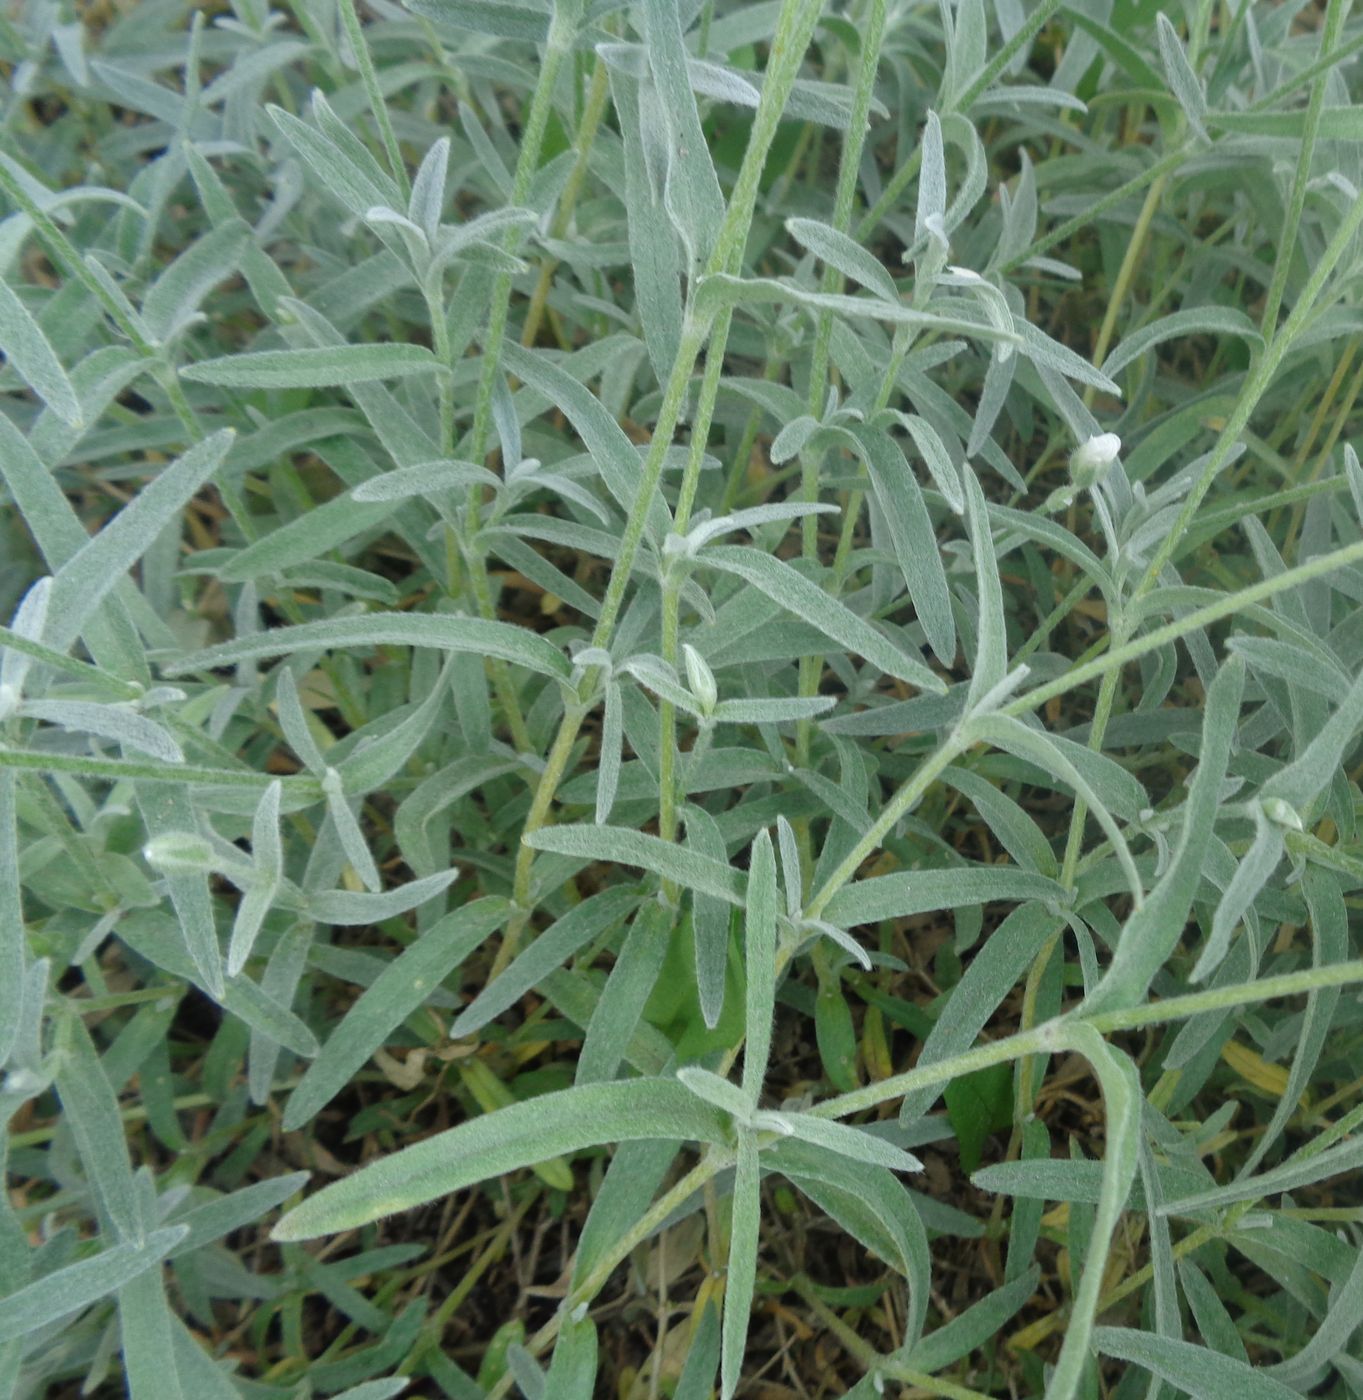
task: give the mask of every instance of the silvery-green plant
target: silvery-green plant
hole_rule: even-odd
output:
[[[1363,26],[1347,5],[1100,5],[689,0],[237,0],[212,12],[174,0],[105,7],[21,0],[0,27],[0,835],[0,1396],[112,1392],[149,1400],[228,1396],[700,1397],[754,1393],[776,1359],[812,1394],[1353,1395],[1363,1391],[1359,947],[1363,473],[1358,462]]]

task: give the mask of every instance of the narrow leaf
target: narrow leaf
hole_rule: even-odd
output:
[[[1273,1378],[1264,1371],[1237,1359],[1184,1341],[1127,1328],[1104,1327],[1094,1330],[1094,1346],[1105,1355],[1139,1366],[1200,1400],[1300,1400],[1300,1392]]]
[[[575,1087],[539,1096],[472,1120],[377,1161],[328,1186],[285,1215],[271,1234],[278,1241],[293,1241],[354,1228],[487,1179],[558,1156],[606,1143],[652,1138],[724,1142],[726,1121],[674,1080],[640,1079]]]
[[[0,350],[21,379],[70,427],[77,429],[83,427],[83,416],[78,398],[51,344],[25,305],[4,279],[0,276]]]
[[[497,657],[558,680],[570,677],[572,667],[562,652],[535,632],[506,623],[439,614],[373,613],[362,616],[336,617],[246,636],[177,658],[163,669],[167,676],[234,665],[239,662],[318,648],[349,649],[365,646],[411,646]]]
[[[488,896],[447,915],[424,932],[396,958],[387,963],[377,979],[362,994],[338,1024],[290,1096],[283,1121],[284,1131],[295,1131],[307,1123],[348,1084],[389,1034],[420,1006],[456,967],[504,922],[511,906],[503,899]]]
[[[184,507],[221,466],[235,435],[227,429],[214,433],[168,466],[98,533],[63,563],[54,576],[49,607],[46,643],[62,651],[69,647],[109,592],[152,545],[163,529],[178,518]]]
[[[732,1202],[732,1218],[722,1327],[721,1370],[721,1400],[732,1400],[740,1381],[756,1279],[760,1226],[760,1179],[757,1148],[750,1136],[740,1136]]]
[[[1182,937],[1214,825],[1244,687],[1245,669],[1243,661],[1232,656],[1222,664],[1208,691],[1199,761],[1184,807],[1184,820],[1179,842],[1169,866],[1141,908],[1128,919],[1105,977],[1084,1002],[1085,1013],[1130,1006],[1143,999],[1152,981]]]
[[[742,1088],[750,1104],[757,1105],[765,1077],[770,1049],[775,1002],[777,889],[775,856],[769,830],[762,828],[752,846],[745,907],[746,1026]]]
[[[743,883],[739,872],[695,850],[626,828],[606,825],[548,826],[526,836],[524,842],[532,848],[589,861],[606,861],[642,867],[680,886],[736,904],[743,903]]]
[[[340,387],[431,372],[441,369],[440,361],[426,347],[408,343],[373,343],[258,351],[212,358],[181,368],[180,377],[194,382],[234,388],[275,389],[310,387]]]
[[[186,1234],[186,1226],[180,1225],[151,1232],[142,1241],[121,1243],[77,1263],[70,1264],[0,1300],[0,1343],[21,1339],[58,1320],[79,1311],[120,1288],[145,1271],[156,1267]]]
[[[929,692],[945,693],[945,685],[919,661],[909,656],[871,625],[785,562],[745,546],[715,546],[703,551],[702,559],[712,566],[744,580],[831,639],[864,658],[874,667]]]

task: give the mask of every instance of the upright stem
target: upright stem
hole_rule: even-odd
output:
[[[572,52],[581,4],[557,4],[551,19],[546,47],[520,146],[513,178],[511,205],[524,205],[539,164],[544,137],[552,107],[554,89],[565,57]],[[491,423],[492,398],[506,329],[513,278],[511,273],[499,273],[493,288],[471,437],[470,460],[481,465],[485,459]],[[479,509],[477,488],[470,489],[470,534],[476,529]],[[505,236],[509,251],[519,235],[514,229]]]
[[[886,19],[886,0],[870,0],[850,123],[841,153],[832,226],[843,234],[850,229],[857,184]],[[817,419],[822,413],[827,379],[833,314],[826,310],[820,315],[812,352],[808,396],[808,412]],[[822,451],[801,452],[800,500],[817,503]],[[801,655],[798,670],[798,695],[809,699],[817,694],[823,669],[822,655]],[[811,511],[801,522],[802,558],[817,561],[819,516]],[[797,720],[795,747],[797,765],[809,768],[813,729],[811,719]],[[812,866],[813,855],[808,821],[800,820],[796,828],[804,868]],[[826,293],[839,293],[844,286],[842,272],[826,263],[821,288]]]
[[[761,175],[785,105],[818,16],[823,0],[783,0],[772,44],[767,70],[747,147],[713,251],[702,275],[740,269],[760,187]],[[695,315],[693,307],[688,310],[658,416],[592,640],[593,647],[609,647],[661,475],[663,463],[678,422],[692,372],[709,335],[710,324]],[[541,828],[548,818],[563,769],[547,762],[527,819],[524,836]],[[565,710],[552,753],[566,756],[586,714],[579,706]],[[516,888],[528,895],[533,852],[523,841],[517,860]],[[592,668],[583,679],[580,694],[590,697],[600,680],[598,668]],[[721,358],[725,349],[716,335],[712,352]],[[504,943],[515,943],[510,929]],[[727,332],[727,317],[721,323]]]
[[[448,321],[443,299],[443,273],[433,281],[429,278],[424,280],[423,289],[431,330],[434,351],[443,366],[437,376],[439,403],[439,446],[441,455],[447,458],[453,455],[454,435],[453,356]]]
[[[357,0],[342,0],[338,7],[344,28],[355,58],[391,171],[405,199],[410,198],[411,186],[371,55],[356,12]]]
[[[542,1354],[557,1337],[563,1321],[581,1304],[590,1302],[605,1284],[616,1268],[671,1215],[716,1177],[731,1162],[712,1150],[649,1207],[636,1223],[607,1249],[596,1266],[567,1297],[554,1315],[525,1345],[532,1356]],[[509,1391],[514,1380],[509,1371],[488,1393],[488,1400],[498,1400]]]
[[[850,881],[867,857],[878,849],[900,819],[916,805],[931,784],[969,744],[954,730],[939,748],[926,758],[886,805],[876,820],[827,879],[806,908],[806,918],[820,919],[833,896]]]
[[[1287,216],[1277,250],[1272,280],[1266,297],[1261,326],[1264,340],[1271,340],[1276,333],[1279,313],[1297,243],[1298,232],[1304,207],[1320,124],[1328,72],[1321,72],[1312,84]],[[1322,55],[1329,54],[1336,45],[1348,6],[1339,0],[1330,0],[1322,29],[1320,49]]]
[[[1291,346],[1301,333],[1324,293],[1326,283],[1363,225],[1363,200],[1354,201],[1315,265],[1288,317],[1258,358],[1244,384],[1242,391],[1200,478],[1189,493],[1172,528],[1163,537],[1133,594],[1132,603],[1141,599],[1155,586],[1165,565],[1171,560],[1214,480],[1226,462]]]
[[[984,93],[1062,5],[1063,0],[1043,0],[1014,33],[997,51],[981,71],[945,109],[949,112],[968,112],[976,99]],[[920,168],[922,155],[921,146],[916,148],[907,160],[887,183],[880,197],[858,226],[856,232],[857,239],[863,242],[892,208]],[[1026,256],[1035,256],[1035,250],[1030,250]]]
[[[524,204],[539,161],[558,74],[565,56],[571,52],[581,7],[579,3],[558,3],[550,24],[546,51],[532,100],[513,179],[512,205]],[[486,454],[493,396],[509,310],[512,282],[510,273],[500,273],[494,283],[476,400],[470,458],[481,464]],[[481,617],[495,619],[490,578],[477,539],[481,510],[480,488],[472,486],[468,493],[462,543],[464,556]],[[453,368],[443,296],[428,300],[436,349],[446,364],[440,404],[442,449],[447,455],[453,450],[453,404],[451,378]],[[493,687],[517,748],[528,753],[534,747],[506,664],[491,658],[487,664]],[[507,234],[508,245],[516,239],[515,231]]]
[[[732,313],[727,307],[720,313],[712,333],[696,413],[693,420],[689,455],[684,471],[674,521],[674,531],[681,536],[687,531],[698,485],[724,361],[724,354]],[[675,776],[677,753],[675,708],[667,699],[660,702],[660,785],[659,837],[673,841],[676,830],[677,789]],[[665,573],[662,596],[662,658],[675,668],[678,662],[680,593],[685,577],[684,569],[675,565]],[[676,891],[666,881],[663,887],[670,898],[675,898]]]
[[[604,112],[609,89],[607,68],[604,59],[598,58],[591,80],[576,139],[577,158],[560,198],[552,227],[554,238],[562,238],[567,232],[588,168],[591,150]],[[539,276],[522,330],[521,343],[528,347],[535,344],[558,262],[547,252],[541,260]]]

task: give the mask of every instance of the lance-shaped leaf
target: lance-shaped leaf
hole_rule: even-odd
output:
[[[1128,846],[1103,796],[1071,757],[1076,746],[1065,749],[1049,735],[1029,727],[1020,720],[1006,715],[985,713],[967,720],[967,729],[971,737],[994,745],[1029,761],[1068,784],[1086,803],[1112,843],[1127,879],[1134,899],[1139,905],[1143,897],[1141,882]],[[1098,766],[1088,762],[1085,766],[1091,771]]]
[[[641,867],[683,887],[739,905],[743,902],[744,885],[740,872],[696,850],[626,828],[604,825],[548,826],[526,836],[525,844],[533,848],[587,861],[605,861]]]
[[[221,466],[235,435],[228,428],[210,435],[160,472],[117,516],[62,564],[53,578],[45,642],[61,651],[69,647],[105,597],[134,564],[150,549],[154,541]]]
[[[1261,1174],[1245,1178],[1228,1186],[1212,1188],[1200,1193],[1164,1203],[1160,1208],[1161,1214],[1186,1216],[1242,1201],[1256,1201],[1285,1192],[1297,1191],[1303,1187],[1357,1170],[1363,1163],[1363,1137],[1356,1136],[1314,1155],[1307,1156],[1300,1153],[1283,1165]]]
[[[1065,900],[1064,888],[1055,880],[1011,866],[960,865],[942,869],[903,872],[856,881],[842,888],[828,902],[823,914],[831,922],[847,926],[874,923],[885,919],[909,917],[936,909],[955,909],[996,901]]]
[[[546,1396],[560,1397],[564,1400],[593,1400],[597,1375],[598,1343],[596,1326],[590,1317],[570,1317],[561,1328],[545,1383]]]
[[[144,1239],[117,1244],[92,1257],[64,1267],[0,1300],[0,1344],[25,1337],[41,1328],[81,1310],[121,1288],[142,1273],[156,1267],[187,1234],[187,1226],[179,1225],[151,1232]]]
[[[4,278],[0,276],[0,351],[22,380],[68,425],[78,429],[83,425],[83,416],[78,398],[51,344],[23,302]]]
[[[290,1096],[283,1123],[284,1131],[294,1131],[310,1121],[352,1078],[389,1035],[440,986],[444,979],[505,920],[511,906],[502,898],[488,897],[471,903],[437,921],[396,958],[386,964],[377,979],[363,993],[338,1024]]]
[[[1261,343],[1262,338],[1258,329],[1250,318],[1236,308],[1208,304],[1191,309],[1174,312],[1157,320],[1124,338],[1103,363],[1102,371],[1111,378],[1152,348],[1171,339],[1196,335],[1237,335],[1255,344]]]
[[[756,1141],[749,1135],[740,1136],[734,1182],[727,1278],[724,1297],[721,1356],[721,1400],[732,1400],[740,1380],[756,1280],[761,1217],[759,1160]]]
[[[1027,903],[1011,912],[976,952],[960,981],[949,995],[920,1052],[917,1064],[925,1066],[967,1051],[1050,937],[1060,926],[1060,919],[1041,903]],[[941,1091],[933,1087],[907,1094],[901,1109],[901,1122],[911,1123],[925,1114]]]
[[[899,1172],[917,1172],[924,1169],[919,1159],[879,1137],[848,1125],[802,1113],[783,1113],[761,1114],[759,1121],[763,1126],[770,1119],[791,1136],[864,1166],[880,1167]]]
[[[68,1012],[58,1024],[56,1084],[65,1120],[69,1125],[99,1211],[123,1240],[136,1240],[142,1232],[131,1163],[117,1097],[102,1060],[80,1016]]]
[[[875,499],[888,526],[894,552],[919,621],[936,657],[946,665],[953,663],[956,646],[955,626],[941,553],[920,486],[899,445],[884,433],[864,428],[854,433],[867,463]]]
[[[899,300],[899,293],[887,269],[857,242],[846,234],[828,225],[812,219],[795,217],[786,220],[786,228],[797,241],[828,266],[887,301],[896,304]]]
[[[746,983],[744,1059],[742,1089],[749,1103],[756,1107],[764,1081],[770,1049],[775,1004],[777,889],[775,855],[769,831],[764,828],[753,843],[747,885],[745,913],[745,947]]]
[[[965,471],[965,490],[978,597],[977,646],[966,704],[968,711],[980,705],[1004,680],[1007,667],[1007,656],[1002,587],[985,500],[975,474],[967,467]]]
[[[659,98],[659,108],[666,130],[665,207],[686,246],[692,271],[709,260],[723,223],[725,207],[706,136],[702,128],[688,72],[688,60],[678,6],[670,0],[645,0],[643,7],[645,47]]]
[[[141,306],[142,321],[157,343],[164,345],[191,323],[208,293],[216,286],[234,274],[252,234],[250,227],[240,218],[232,218],[219,225],[192,244],[165,269],[147,291]]]
[[[921,662],[911,657],[870,624],[785,562],[746,546],[717,546],[706,549],[700,557],[705,563],[744,580],[836,643],[859,655],[882,672],[900,678],[924,690],[944,694],[946,686]]]
[[[1194,131],[1205,140],[1207,111],[1206,95],[1172,23],[1164,11],[1156,11],[1156,28],[1160,53],[1170,88]]]
[[[324,188],[353,214],[362,217],[371,208],[377,206],[395,207],[401,202],[394,182],[380,171],[363,145],[336,117],[320,92],[314,92],[312,106],[318,124],[314,127],[276,106],[266,106],[271,119],[315,174]]]
[[[558,648],[535,632],[506,623],[441,614],[416,614],[388,612],[326,619],[247,636],[177,658],[163,669],[170,676],[234,665],[238,662],[317,648],[346,650],[364,646],[410,646],[496,657],[556,679],[567,679],[573,670],[567,658]]]
[[[257,351],[203,360],[180,370],[181,377],[194,382],[234,388],[277,389],[312,387],[339,387],[433,372],[441,368],[440,362],[428,348],[408,343],[373,343]]]
[[[1208,690],[1199,761],[1184,807],[1184,819],[1179,841],[1169,866],[1144,903],[1127,921],[1106,975],[1083,1004],[1086,1013],[1129,1006],[1139,1002],[1183,935],[1194,894],[1201,878],[1205,855],[1213,829],[1244,687],[1245,671],[1243,660],[1233,657],[1224,662]]]
[[[726,1119],[675,1080],[644,1078],[568,1088],[511,1105],[467,1122],[375,1162],[330,1185],[285,1215],[271,1234],[279,1241],[293,1241],[345,1230],[408,1209],[486,1179],[590,1147],[641,1139],[688,1140],[722,1144],[726,1139]]]
[[[567,912],[525,948],[503,973],[487,984],[460,1014],[450,1028],[449,1037],[453,1041],[473,1034],[510,1007],[586,945],[609,929],[621,925],[638,904],[638,896],[629,890],[611,887],[587,898]]]
[[[613,99],[623,139],[625,187],[624,191],[636,309],[649,357],[658,381],[664,383],[680,342],[682,321],[681,241],[663,206],[661,182],[653,179],[645,150],[655,151],[663,139],[660,105],[654,85],[641,74],[638,82],[611,66],[610,80]]]
[[[83,701],[55,699],[27,701],[21,708],[26,717],[58,725],[63,729],[99,735],[168,763],[183,763],[184,756],[177,742],[163,726],[132,710],[116,704],[100,704]]]
[[[1260,799],[1284,801],[1299,813],[1304,813],[1333,779],[1347,750],[1363,720],[1363,672],[1354,681],[1346,697],[1297,758],[1269,778],[1260,790]]]
[[[731,909],[725,900],[701,893],[693,893],[691,914],[698,996],[703,1018],[711,1030],[717,1025],[723,1008],[730,941]],[[728,864],[725,840],[713,816],[702,807],[688,802],[683,809],[687,845],[720,864]]]
[[[1217,970],[1229,950],[1234,930],[1251,909],[1256,898],[1274,873],[1284,849],[1284,831],[1265,817],[1261,807],[1255,806],[1252,813],[1255,824],[1255,838],[1241,860],[1216,909],[1206,944],[1190,975],[1191,983],[1201,982]]]
[[[1185,1392],[1206,1400],[1300,1400],[1300,1392],[1243,1361],[1179,1339],[1159,1336],[1129,1328],[1104,1327],[1094,1330],[1093,1345],[1103,1354],[1138,1366]]]
[[[503,360],[508,370],[541,394],[568,417],[599,470],[603,483],[624,511],[630,512],[643,467],[638,452],[610,412],[582,383],[542,354],[512,344],[503,349]],[[671,516],[659,492],[649,504],[648,526],[656,541],[662,541],[670,528]]]
[[[578,1059],[575,1083],[582,1084],[615,1078],[663,967],[673,926],[673,912],[657,900],[641,904],[630,924],[590,1020]]]

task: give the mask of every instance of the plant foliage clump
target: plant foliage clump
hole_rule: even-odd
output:
[[[1359,732],[1363,727],[1363,471],[1354,448],[1363,378],[1363,20],[1345,4],[823,0],[230,0],[15,0],[0,17],[0,848],[0,1398],[125,1393],[135,1400],[672,1397],[759,1395],[1363,1396]]]

